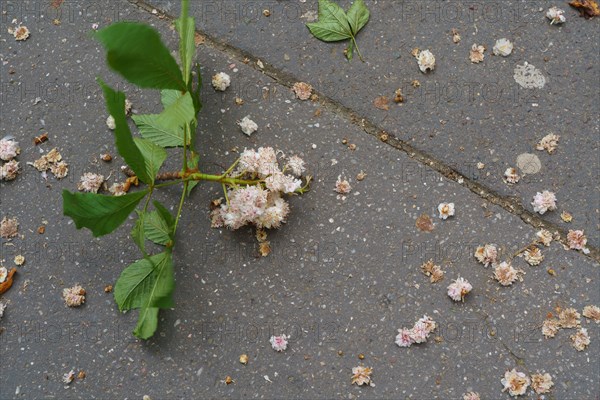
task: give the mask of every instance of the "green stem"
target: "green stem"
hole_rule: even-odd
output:
[[[188,182],[186,180],[184,183],[184,187],[182,193],[179,205],[177,214],[176,219],[173,230],[173,236],[174,236],[180,219],[183,206],[185,198],[187,191]]]
[[[364,62],[364,60],[361,54],[358,46],[354,36],[352,36],[352,40],[354,44],[354,48],[355,47],[361,61]]]

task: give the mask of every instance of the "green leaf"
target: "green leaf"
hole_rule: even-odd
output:
[[[147,174],[145,159],[140,150],[136,145],[134,141],[125,116],[125,95],[121,92],[115,92],[112,88],[105,84],[102,80],[98,79],[98,83],[102,87],[107,107],[109,114],[113,116],[116,126],[115,132],[116,146],[119,153],[143,183],[148,183],[153,181],[153,177]]]
[[[162,42],[158,32],[146,24],[130,22],[118,22],[98,31],[95,35],[107,50],[107,60],[110,67],[130,82],[143,88],[172,89],[187,90],[180,70],[175,60],[171,55],[168,49]]]
[[[158,324],[158,318],[159,308],[154,307],[150,307],[141,309],[138,317],[138,321],[136,327],[133,332],[135,336],[141,339],[148,339],[153,336],[157,328]]]
[[[155,307],[162,308],[168,308],[173,306],[172,294],[174,287],[173,269],[171,251],[167,251],[142,259],[128,266],[121,274],[114,288],[114,296],[120,311],[128,310],[138,308],[142,309]]]
[[[182,95],[181,91],[177,90],[168,89],[164,89],[162,90],[161,91],[161,104],[162,102],[164,108],[166,108],[175,102],[178,98],[182,96]]]
[[[164,208],[164,206],[159,202],[154,200],[153,204],[156,209],[163,219],[167,224],[167,225],[171,231],[175,225],[175,219],[165,206]]]
[[[170,103],[161,114],[152,114],[132,116],[142,136],[147,139],[162,147],[176,147],[183,146],[184,142],[184,135],[183,126],[195,120],[195,111],[193,102],[189,92],[176,98],[174,92],[168,93],[162,92],[161,97],[163,104]]]
[[[347,16],[353,35],[356,36],[361,29],[366,25],[370,17],[370,13],[365,4],[363,0],[355,0],[348,11]]]
[[[332,1],[326,0],[319,0],[318,22],[308,23],[307,26],[313,35],[317,38],[323,41],[330,42],[351,39],[352,43],[346,49],[345,54],[348,60],[352,59],[354,48],[362,61],[362,57],[356,43],[356,36],[361,29],[366,25],[370,17],[370,13],[363,0],[355,0],[346,14],[341,7]]]
[[[186,82],[190,82],[190,78],[192,59],[195,52],[195,23],[194,18],[188,17],[185,18],[181,17],[176,20],[175,23],[176,28],[180,36],[180,42],[179,46],[180,58],[183,64],[183,75]]]
[[[160,121],[160,114],[148,114],[144,115],[133,115],[132,118],[139,130],[141,135],[145,138],[162,147],[176,147],[183,146],[183,128],[176,126],[169,126]]]
[[[144,224],[145,212],[136,210],[138,217],[134,226],[131,232],[131,236],[134,241],[140,249],[145,257],[147,254],[145,248],[145,241],[144,228],[143,230]]]
[[[171,230],[167,222],[163,218],[157,211],[153,211],[148,213],[144,221],[144,229],[145,237],[149,240],[157,244],[162,245],[167,245],[171,240]]]
[[[128,194],[121,196],[107,196],[90,193],[71,193],[67,190],[63,190],[63,209],[64,215],[71,217],[76,225],[77,229],[86,228],[90,229],[95,237],[105,235],[113,231],[123,223],[141,200],[147,195],[148,190]]]
[[[319,39],[328,42],[344,40],[352,37],[352,32],[346,14],[340,6],[335,3],[328,0],[319,0],[318,21],[314,23],[308,23],[307,26],[313,35]]]
[[[147,173],[151,178],[151,183],[153,184],[156,176],[159,172],[160,168],[167,157],[167,153],[163,148],[158,146],[152,142],[148,140],[139,138],[134,138],[134,141],[137,146],[142,154],[143,155]]]

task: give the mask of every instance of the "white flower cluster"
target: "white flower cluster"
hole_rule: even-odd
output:
[[[283,351],[287,349],[288,340],[291,336],[283,334],[278,336],[275,335],[271,336],[270,341],[271,345],[274,350],[279,352]]]
[[[553,24],[561,24],[565,22],[566,22],[566,18],[564,15],[564,10],[557,8],[559,7],[553,6],[547,11],[546,16],[551,22],[550,21],[551,26]]]
[[[280,195],[293,193],[302,187],[302,180],[297,178],[305,169],[304,162],[299,156],[291,156],[282,170],[280,169],[275,150],[270,147],[261,147],[257,151],[245,149],[240,156],[237,169],[232,175],[238,177],[248,177],[252,179],[260,179],[261,184],[257,185],[237,186],[229,190],[227,194],[228,200],[226,204],[222,204],[212,212],[212,227],[219,227],[224,226],[233,230],[237,229],[248,224],[253,224],[260,228],[279,228],[285,221],[290,209],[288,204]],[[289,171],[293,175],[285,174]]]
[[[231,83],[231,79],[229,75],[223,72],[219,72],[221,73],[218,73],[212,77],[212,82],[211,82],[215,90],[220,91],[224,91],[229,87]]]
[[[436,322],[430,317],[425,315],[417,321],[411,329],[403,328],[398,330],[398,334],[395,341],[399,347],[410,347],[414,343],[424,343],[436,327]]]
[[[542,215],[547,211],[551,211],[556,209],[556,197],[554,193],[547,190],[542,191],[544,192],[537,192],[531,204],[534,206],[534,211]]]
[[[63,293],[62,295],[65,302],[67,306],[72,307],[77,307],[85,302],[85,296],[86,292],[84,288],[79,285],[75,285],[74,287],[68,288],[63,289]]]
[[[435,58],[433,54],[428,50],[424,50],[417,53],[415,56],[417,59],[418,65],[421,72],[426,73],[433,70],[435,67]]]
[[[0,140],[0,160],[7,162],[0,166],[0,181],[3,180],[9,181],[15,179],[19,171],[19,162],[13,159],[18,155],[19,155],[21,150],[18,143],[11,137],[8,136]]]

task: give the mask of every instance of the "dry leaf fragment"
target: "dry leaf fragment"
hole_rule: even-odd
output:
[[[195,47],[199,47],[201,45],[205,43],[205,38],[204,36],[199,34],[200,33],[195,33],[194,39]]]
[[[379,109],[387,111],[388,109],[389,111],[389,99],[385,96],[378,96],[373,102],[374,106]]]
[[[224,382],[228,385],[233,383],[234,382],[232,378],[230,376],[226,376],[225,380]]]
[[[569,1],[569,5],[579,10],[581,17],[585,17],[587,19],[596,16],[600,15],[600,8],[598,4],[595,0],[574,0],[570,2]]]
[[[401,88],[398,88],[395,92],[394,102],[396,103],[400,103],[404,102],[404,98],[401,91]]]
[[[42,133],[44,134],[34,137],[34,145],[38,145],[47,141],[48,139],[48,133]]]
[[[10,289],[13,283],[13,277],[16,272],[17,272],[16,268],[12,268],[7,274],[5,280],[1,283],[0,284],[0,295],[4,294],[4,293]]]
[[[77,379],[81,380],[85,379],[86,375],[86,372],[83,370],[79,371],[79,372],[77,376]]]
[[[259,244],[259,251],[262,257],[267,257],[271,252],[271,250],[270,241],[264,241]]]
[[[104,292],[107,293],[111,293],[113,289],[113,286],[111,285],[106,285],[104,289]]]
[[[415,224],[418,229],[424,232],[432,232],[434,228],[433,222],[432,220],[427,214],[423,213],[417,219]]]

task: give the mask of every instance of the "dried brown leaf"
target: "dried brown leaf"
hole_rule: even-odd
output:
[[[373,102],[374,106],[379,109],[387,111],[388,109],[389,111],[389,99],[385,96],[378,96]]]
[[[423,213],[417,218],[416,223],[416,227],[420,230],[424,232],[432,232],[434,228],[434,226],[432,220],[427,214]]]
[[[600,8],[598,4],[595,0],[575,0],[570,2],[569,1],[569,5],[579,10],[581,16],[586,18],[591,18],[595,16],[600,16]]]

